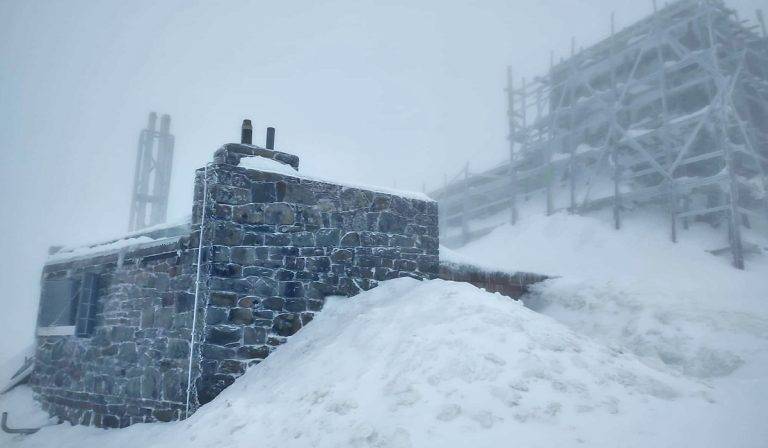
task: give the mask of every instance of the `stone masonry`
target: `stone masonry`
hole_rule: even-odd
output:
[[[210,401],[250,365],[256,364],[313,318],[314,314],[322,309],[325,296],[331,295],[351,296],[374,287],[381,281],[406,276],[422,279],[436,278],[439,270],[437,211],[436,203],[324,182],[271,172],[251,170],[232,164],[220,163],[198,172],[196,185],[194,223],[200,223],[204,188],[203,176],[207,175],[208,183],[204,223],[205,245],[210,255],[204,268],[207,274],[205,321],[206,326],[201,347],[201,374],[196,385],[200,404]]]
[[[249,145],[229,144],[218,150],[213,163],[197,172],[191,225],[163,233],[151,245],[138,245],[72,258],[58,253],[43,269],[43,281],[82,276],[85,272],[98,273],[98,294],[94,328],[89,337],[38,335],[35,371],[31,382],[45,408],[52,414],[73,423],[119,428],[136,422],[176,420],[204,404],[311,321],[329,295],[352,296],[389,279],[406,276],[422,279],[436,278],[439,272],[437,207],[436,202],[305,178],[298,173],[298,157]],[[293,167],[290,172],[248,169],[238,165],[244,157],[261,157]],[[187,377],[193,379],[187,403]]]
[[[54,415],[73,423],[110,427],[126,426],[136,422],[179,419],[184,408],[192,309],[194,301],[193,289],[195,269],[187,248],[189,237],[169,241],[148,249],[138,249],[81,259],[49,262],[43,270],[43,281],[67,277],[75,278],[85,272],[97,272],[99,276],[99,301],[96,313],[97,325],[90,337],[60,336],[38,336],[35,369],[31,382],[45,409]]]

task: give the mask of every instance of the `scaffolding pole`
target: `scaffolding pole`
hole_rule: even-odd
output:
[[[610,36],[594,46],[576,52],[576,42],[571,40],[571,57],[556,64],[551,53],[548,75],[524,81],[517,89],[510,69],[506,70],[509,131],[509,161],[482,173],[471,174],[465,169],[463,178],[430,193],[450,210],[465,209],[463,227],[508,207],[511,223],[519,220],[518,197],[529,198],[539,191],[546,195],[544,210],[548,215],[564,209],[574,214],[607,208],[612,209],[614,228],[621,229],[624,211],[648,205],[665,207],[670,240],[678,241],[681,231],[700,221],[718,227],[727,222],[729,247],[735,267],[743,267],[745,249],[757,246],[743,242],[742,225],[753,226],[753,215],[768,222],[768,197],[754,199],[753,188],[768,188],[768,126],[760,120],[768,114],[768,55],[765,39],[742,24],[720,0],[679,0],[654,9],[653,15],[617,32],[612,14]],[[472,185],[472,201],[464,205],[465,189]],[[456,218],[447,218],[449,225],[456,225]]]
[[[170,115],[161,116],[159,131],[157,127],[157,114],[153,112],[149,114],[147,126],[140,134],[135,165],[134,178],[129,220],[129,231],[137,231],[147,227],[159,224],[166,220],[172,170],[174,145],[174,139],[170,132]]]

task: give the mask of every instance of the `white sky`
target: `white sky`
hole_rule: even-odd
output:
[[[172,114],[176,146],[170,217],[189,214],[194,169],[203,165],[221,143],[238,140],[241,119],[253,119],[255,143],[261,143],[266,125],[277,127],[277,148],[301,156],[302,163],[344,181],[419,190],[441,184],[444,173],[455,174],[469,158],[476,169],[501,160],[506,153],[505,67],[510,64],[519,76],[539,75],[547,68],[551,49],[558,58],[569,50],[571,36],[586,46],[607,35],[611,11],[616,11],[618,28],[629,24],[652,11],[651,1],[622,0],[304,1],[69,1],[0,0],[0,222],[0,305],[0,360],[19,340],[32,338],[39,276],[47,245],[98,239],[121,233],[126,229],[137,137],[150,110]],[[766,0],[735,0],[727,2],[748,19]]]

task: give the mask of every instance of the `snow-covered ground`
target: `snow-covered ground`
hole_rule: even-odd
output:
[[[679,415],[657,415],[655,424],[670,422],[680,426],[677,435],[698,441],[682,444],[686,446],[768,446],[768,318],[768,257],[759,254],[748,258],[746,272],[733,269],[727,256],[715,257],[703,250],[724,245],[716,243],[723,233],[700,224],[681,234],[678,244],[672,244],[660,226],[661,216],[634,216],[625,221],[622,232],[613,231],[607,222],[596,218],[558,214],[553,216],[533,215],[513,227],[503,226],[487,237],[460,250],[461,257],[479,260],[486,266],[507,266],[526,271],[550,273],[561,277],[539,285],[525,301],[529,307],[553,318],[575,331],[611,348],[633,354],[648,366],[661,371],[674,372],[707,385],[712,406],[692,407]],[[768,248],[764,237],[752,234],[750,240]]]
[[[681,242],[673,246],[658,230],[658,223],[633,218],[622,232],[611,231],[610,224],[599,219],[564,215],[529,217],[514,227],[504,226],[458,252],[463,259],[474,259],[488,267],[559,275],[540,285],[523,304],[462,284],[440,281],[394,280],[352,299],[332,298],[314,321],[273,354],[185,422],[148,424],[110,431],[64,425],[48,427],[29,437],[0,435],[0,445],[30,447],[164,447],[168,446],[407,447],[587,446],[592,447],[765,447],[768,441],[768,263],[764,256],[750,258],[745,273],[731,268],[726,258],[717,258],[703,251],[712,236],[704,226],[682,234]],[[29,390],[23,387],[0,399],[0,409],[12,408],[12,425],[39,426],[46,418],[30,404]]]

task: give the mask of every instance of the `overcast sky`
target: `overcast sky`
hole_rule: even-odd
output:
[[[542,74],[549,64],[549,54],[566,55],[573,35],[579,46],[593,43],[608,34],[610,12],[615,11],[620,28],[652,12],[651,0],[491,0],[283,1],[68,1],[0,0],[0,242],[0,359],[23,341],[32,341],[40,271],[48,245],[103,239],[126,231],[137,138],[150,110],[171,114],[176,145],[169,217],[189,214],[194,169],[205,165],[220,144],[238,140],[242,118],[253,120],[255,143],[262,143],[265,126],[277,127],[277,148],[301,156],[303,165],[339,180],[418,190],[439,186],[445,173],[455,174],[468,159],[476,169],[500,161],[507,152],[504,83],[507,64],[521,77]],[[730,0],[744,18],[751,18],[764,0]]]

